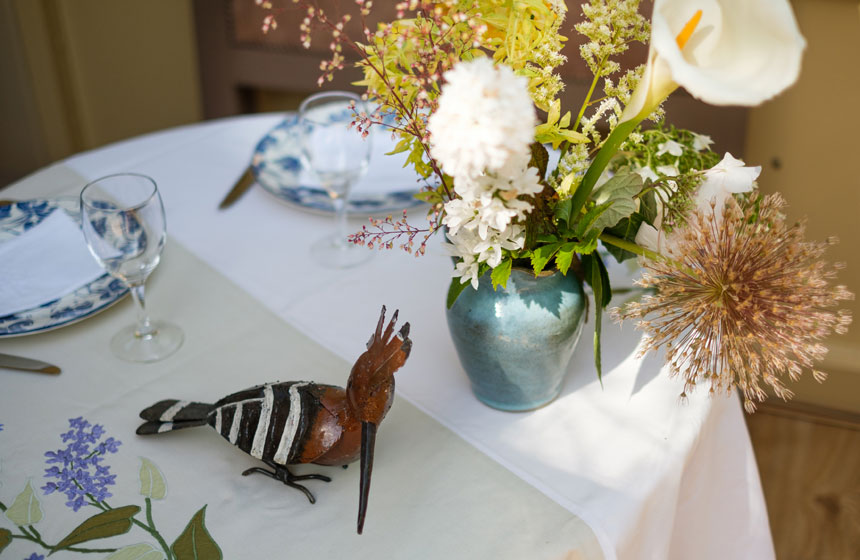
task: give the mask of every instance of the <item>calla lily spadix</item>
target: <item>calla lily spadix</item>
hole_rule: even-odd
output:
[[[712,104],[753,106],[773,97],[797,81],[804,44],[788,0],[655,0],[652,18],[652,32],[646,69],[618,123],[595,157],[573,197],[571,215],[578,215],[599,177],[622,143],[641,121],[651,114],[668,95],[681,85],[695,97]]]

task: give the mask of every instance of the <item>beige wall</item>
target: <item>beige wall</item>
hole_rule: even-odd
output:
[[[4,85],[0,87],[0,115],[12,117],[12,126],[1,131],[0,186],[38,167],[73,153],[139,134],[200,120],[202,113],[191,0],[0,0],[0,26],[1,40],[0,64]],[[23,148],[17,138],[26,138],[30,145]]]
[[[848,263],[839,280],[856,293],[860,292],[860,175],[857,168],[860,161],[860,107],[860,3],[856,0],[794,0],[793,5],[802,31],[808,42],[800,80],[794,87],[773,101],[751,110],[748,123],[746,162],[764,166],[759,185],[767,192],[780,191],[789,202],[788,214],[792,218],[808,217],[808,238],[820,240],[836,234],[841,242],[829,252],[830,260]],[[847,335],[834,337],[828,344],[832,350],[824,367],[832,376],[821,386],[806,382],[798,387],[798,399],[860,411],[860,301],[856,300],[850,304],[856,321]]]

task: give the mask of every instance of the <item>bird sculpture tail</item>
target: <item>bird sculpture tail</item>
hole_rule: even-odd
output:
[[[215,406],[211,404],[170,399],[161,401],[147,408],[140,413],[140,417],[147,421],[136,429],[137,435],[149,435],[186,428],[207,425],[209,415]]]

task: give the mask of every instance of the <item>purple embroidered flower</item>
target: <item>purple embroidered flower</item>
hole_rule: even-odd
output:
[[[110,467],[102,463],[107,453],[116,453],[121,442],[112,437],[99,441],[106,432],[101,425],[92,425],[81,417],[69,420],[70,430],[60,435],[63,442],[68,444],[65,449],[46,452],[46,465],[59,464],[45,469],[45,478],[56,478],[42,487],[46,495],[57,491],[65,494],[68,499],[66,505],[75,511],[92,502],[101,502],[113,495],[106,488],[115,483],[116,475],[110,474]]]
[[[33,553],[32,555],[23,560],[45,560],[45,556],[37,554],[38,553]]]

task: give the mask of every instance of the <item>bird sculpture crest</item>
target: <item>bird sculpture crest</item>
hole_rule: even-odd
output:
[[[367,508],[377,427],[391,407],[394,397],[394,373],[404,364],[410,353],[409,322],[394,334],[398,312],[394,313],[388,325],[384,328],[386,310],[383,306],[376,328],[367,345],[367,350],[356,361],[349,376],[346,388],[303,381],[267,383],[231,394],[212,404],[171,399],[161,401],[142,411],[140,417],[147,421],[136,430],[138,435],[151,435],[208,424],[232,444],[266,464],[271,470],[260,467],[249,468],[241,474],[261,473],[303,492],[312,504],[315,500],[312,492],[297,482],[311,479],[329,482],[330,478],[321,474],[293,475],[288,465],[311,463],[330,466],[350,464],[360,457],[360,487],[357,532],[362,533]]]

